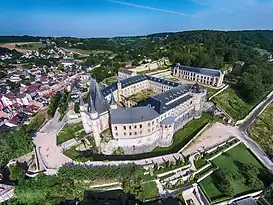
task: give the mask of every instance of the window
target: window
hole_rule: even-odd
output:
[[[128,133],[124,132],[124,136],[126,136],[126,134]]]
[[[114,129],[117,130],[117,126],[115,126]]]
[[[152,125],[154,125],[154,121],[152,121]]]
[[[129,135],[131,136],[132,134],[130,131]]]
[[[134,128],[136,129],[137,127],[135,124]]]
[[[140,131],[140,134],[142,134],[142,131]]]
[[[116,136],[118,136],[118,133],[115,133]]]
[[[129,126],[129,129],[131,129],[131,126]]]
[[[135,132],[134,135],[137,135],[137,132]]]
[[[148,129],[148,133],[150,133],[150,129]]]
[[[126,130],[126,126],[123,126],[123,129]]]
[[[142,128],[142,124],[138,125],[141,127],[139,128]]]
[[[150,127],[150,123],[148,123],[148,127]]]

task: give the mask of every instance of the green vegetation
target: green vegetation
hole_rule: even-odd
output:
[[[37,51],[41,48],[47,47],[45,46],[47,45],[40,43],[32,43],[28,44],[16,44],[16,48],[19,48],[27,50],[33,50]]]
[[[201,186],[212,203],[215,203],[228,198],[235,196],[239,196],[248,193],[263,189],[267,185],[269,184],[272,179],[271,175],[264,168],[256,159],[246,148],[242,143],[227,152],[212,160],[212,163],[220,169],[200,182]]]
[[[143,190],[144,194],[143,199],[148,200],[157,198],[159,195],[158,190],[156,184],[156,182],[152,181],[151,182],[143,183]]]
[[[203,113],[201,117],[199,119],[195,119],[186,124],[185,126],[174,134],[173,141],[172,145],[168,147],[159,147],[155,148],[154,152],[163,152],[169,150],[174,150],[178,151],[179,150],[191,140],[207,123],[213,120],[213,118],[210,114],[206,113]]]
[[[26,173],[25,169],[21,166],[19,166],[21,165],[17,163],[13,165],[10,165],[9,167],[10,175],[10,179],[12,180],[20,183],[21,182],[25,179],[25,175]]]
[[[156,163],[154,166],[154,173],[157,174],[163,173],[166,172],[180,168],[184,166],[184,162],[179,160],[175,160],[177,161],[174,163],[170,163],[172,162],[167,161],[159,166]]]
[[[165,79],[172,82],[180,82],[182,81],[177,78],[173,77],[169,77]]]
[[[58,91],[55,95],[51,97],[48,110],[48,114],[50,117],[54,117],[56,111],[59,107],[60,116],[61,115],[59,120],[62,120],[65,115],[68,108],[68,105],[70,100],[70,96],[69,92],[66,91],[62,93]]]
[[[202,167],[207,164],[207,162],[204,158],[200,158],[196,160],[195,159],[194,163],[197,170],[201,168]]]
[[[251,110],[251,109],[255,106],[245,102],[236,92],[234,89],[230,88],[228,88],[218,95],[213,98],[213,101],[219,106],[223,109],[229,114],[236,120],[239,120],[244,118]]]
[[[248,131],[249,131],[249,133],[250,137],[258,143],[268,155],[272,157],[273,149],[273,126],[272,122],[273,116],[273,104],[271,104],[254,122],[250,127]]]
[[[219,91],[219,90],[212,88],[203,86],[203,88],[207,90],[207,97],[209,98],[210,97]]]
[[[103,83],[107,84],[105,85],[110,85],[116,82],[117,82],[117,77],[113,76],[111,77],[109,77],[103,80]]]
[[[78,138],[83,136],[86,133],[83,131],[83,127],[82,122],[80,122],[76,124],[68,124],[64,126],[64,127],[59,133],[57,137],[57,143],[58,145],[63,143],[64,142],[74,138]]]
[[[137,103],[141,102],[147,99],[152,96],[157,94],[157,93],[150,89],[145,89],[147,90],[142,90],[142,91],[133,95],[129,97],[129,100],[133,101]]]

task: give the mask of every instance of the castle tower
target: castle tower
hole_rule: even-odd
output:
[[[193,118],[197,118],[201,117],[203,109],[204,104],[206,99],[206,93],[204,89],[200,88],[199,83],[198,85],[197,83],[193,85],[190,90],[191,92],[192,97],[193,95],[193,103],[195,111],[195,117]]]
[[[117,109],[117,104],[114,97],[113,93],[111,93],[110,106],[111,109]]]
[[[88,108],[84,103],[82,96],[82,94],[80,94],[79,100],[80,106],[79,104],[80,110],[80,112],[83,125],[84,129],[87,134],[91,133],[93,130],[93,128],[90,116],[88,110]]]

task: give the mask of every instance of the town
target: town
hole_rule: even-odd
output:
[[[204,56],[203,50],[213,53],[209,43],[202,48],[187,45],[180,52],[163,46],[167,43],[178,45],[170,36],[159,36],[113,38],[103,39],[64,38],[22,36],[0,37],[0,65],[1,69],[0,100],[0,138],[1,142],[0,151],[0,201],[9,204],[38,204],[44,201],[48,204],[183,204],[192,205],[227,204],[270,204],[273,200],[273,193],[272,133],[270,116],[273,116],[272,107],[273,95],[272,86],[273,82],[269,76],[273,74],[272,63],[272,55],[270,51],[258,51],[249,46],[236,50],[238,57],[233,57],[228,48],[222,56],[212,56],[208,61]],[[262,82],[251,71],[261,69]],[[247,52],[254,53],[251,57],[242,55]],[[248,33],[238,31],[240,35],[247,37]],[[232,35],[224,32],[218,36]],[[253,59],[257,59],[257,64],[251,63]],[[210,36],[219,34],[211,31]],[[200,49],[197,55],[195,49]]]

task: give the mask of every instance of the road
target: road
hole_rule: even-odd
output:
[[[247,147],[253,151],[254,153],[260,160],[264,165],[266,167],[273,172],[273,162],[269,159],[268,155],[264,152],[260,146],[248,136],[248,129],[251,125],[257,118],[266,108],[268,106],[273,102],[273,95],[269,97],[251,114],[251,116],[247,119],[239,126],[239,130],[241,131],[241,135],[240,137],[241,139]]]
[[[273,95],[271,96],[267,99],[265,101],[260,107],[255,110],[251,116],[243,123],[239,126],[239,130],[244,131],[242,132],[247,132],[247,131],[250,126],[263,111],[266,107],[272,103],[273,99]]]

